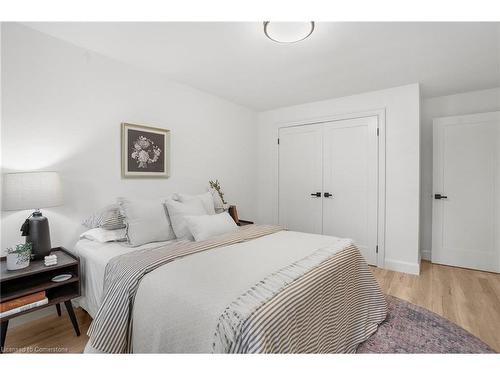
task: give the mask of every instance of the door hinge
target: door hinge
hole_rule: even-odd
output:
[[[378,255],[378,245],[376,245],[376,252]]]
[[[379,135],[379,128],[377,128],[377,133],[376,131],[378,137]]]
[[[280,139],[278,137],[277,142],[278,146],[280,143]]]

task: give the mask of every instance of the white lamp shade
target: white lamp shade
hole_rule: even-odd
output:
[[[57,172],[25,172],[21,173],[12,173],[4,174],[3,179],[3,205],[2,209],[5,211],[13,210],[36,209],[62,205],[63,202],[61,184],[59,176]]]

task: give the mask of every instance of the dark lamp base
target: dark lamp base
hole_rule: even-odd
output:
[[[35,259],[41,259],[50,254],[51,250],[51,246],[49,226],[48,219],[42,215],[40,211],[35,211],[32,216],[29,220],[29,233],[26,238],[26,243],[31,242],[32,246],[32,254]]]

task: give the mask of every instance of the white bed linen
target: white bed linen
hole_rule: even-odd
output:
[[[80,239],[75,245],[73,253],[80,257],[82,280],[81,278],[82,296],[74,301],[75,304],[81,307],[94,317],[98,310],[103,296],[103,288],[105,269],[106,265],[113,257],[140,249],[155,248],[172,242],[174,241],[167,241],[151,243],[135,247],[128,246],[124,243],[114,242],[102,243],[86,239]]]
[[[328,236],[287,231],[283,231],[245,242],[213,249],[187,256],[162,266],[148,274],[141,280],[134,303],[132,337],[133,353],[211,353],[214,332],[219,316],[229,304],[267,276],[306,257],[321,248],[332,247],[339,251],[345,248],[351,241]],[[91,354],[97,351],[88,343],[84,351]]]

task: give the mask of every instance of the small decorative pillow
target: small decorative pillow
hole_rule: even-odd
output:
[[[222,213],[213,215],[187,216],[185,218],[188,227],[196,242],[206,240],[215,236],[234,231],[238,228],[234,221],[226,211]]]
[[[209,192],[211,193],[214,205],[215,213],[220,213],[224,212],[224,204],[219,194],[215,189],[211,188],[209,188]]]
[[[82,240],[83,238],[102,243],[118,241],[126,241],[126,229],[107,230],[102,228],[93,228],[81,234],[80,237]]]
[[[173,199],[181,202],[184,203],[194,199],[200,199],[206,211],[209,215],[211,215],[215,214],[214,201],[212,195],[208,190],[207,192],[202,194],[196,195],[192,195],[180,193],[174,194]]]
[[[107,206],[100,210],[95,212],[90,216],[82,221],[82,225],[83,225],[89,228],[97,228],[101,227],[105,229],[111,230],[125,228],[124,217],[121,215],[119,206],[117,204],[113,204]]]
[[[168,198],[164,203],[167,209],[170,220],[175,234],[178,239],[190,240],[194,239],[187,226],[185,216],[190,216],[207,215],[208,213],[205,208],[200,199],[193,199],[183,202]]]
[[[126,227],[124,220],[125,219],[123,215],[122,215],[118,206],[115,208],[117,209],[109,210],[103,214],[102,218],[102,222],[100,226],[101,228],[109,230],[121,229]]]
[[[129,246],[137,246],[148,243],[154,242],[165,241],[175,239],[175,235],[164,207],[161,199],[149,200],[131,200],[124,198],[119,198],[118,203],[120,207],[121,214],[124,216],[126,225],[126,235]]]

